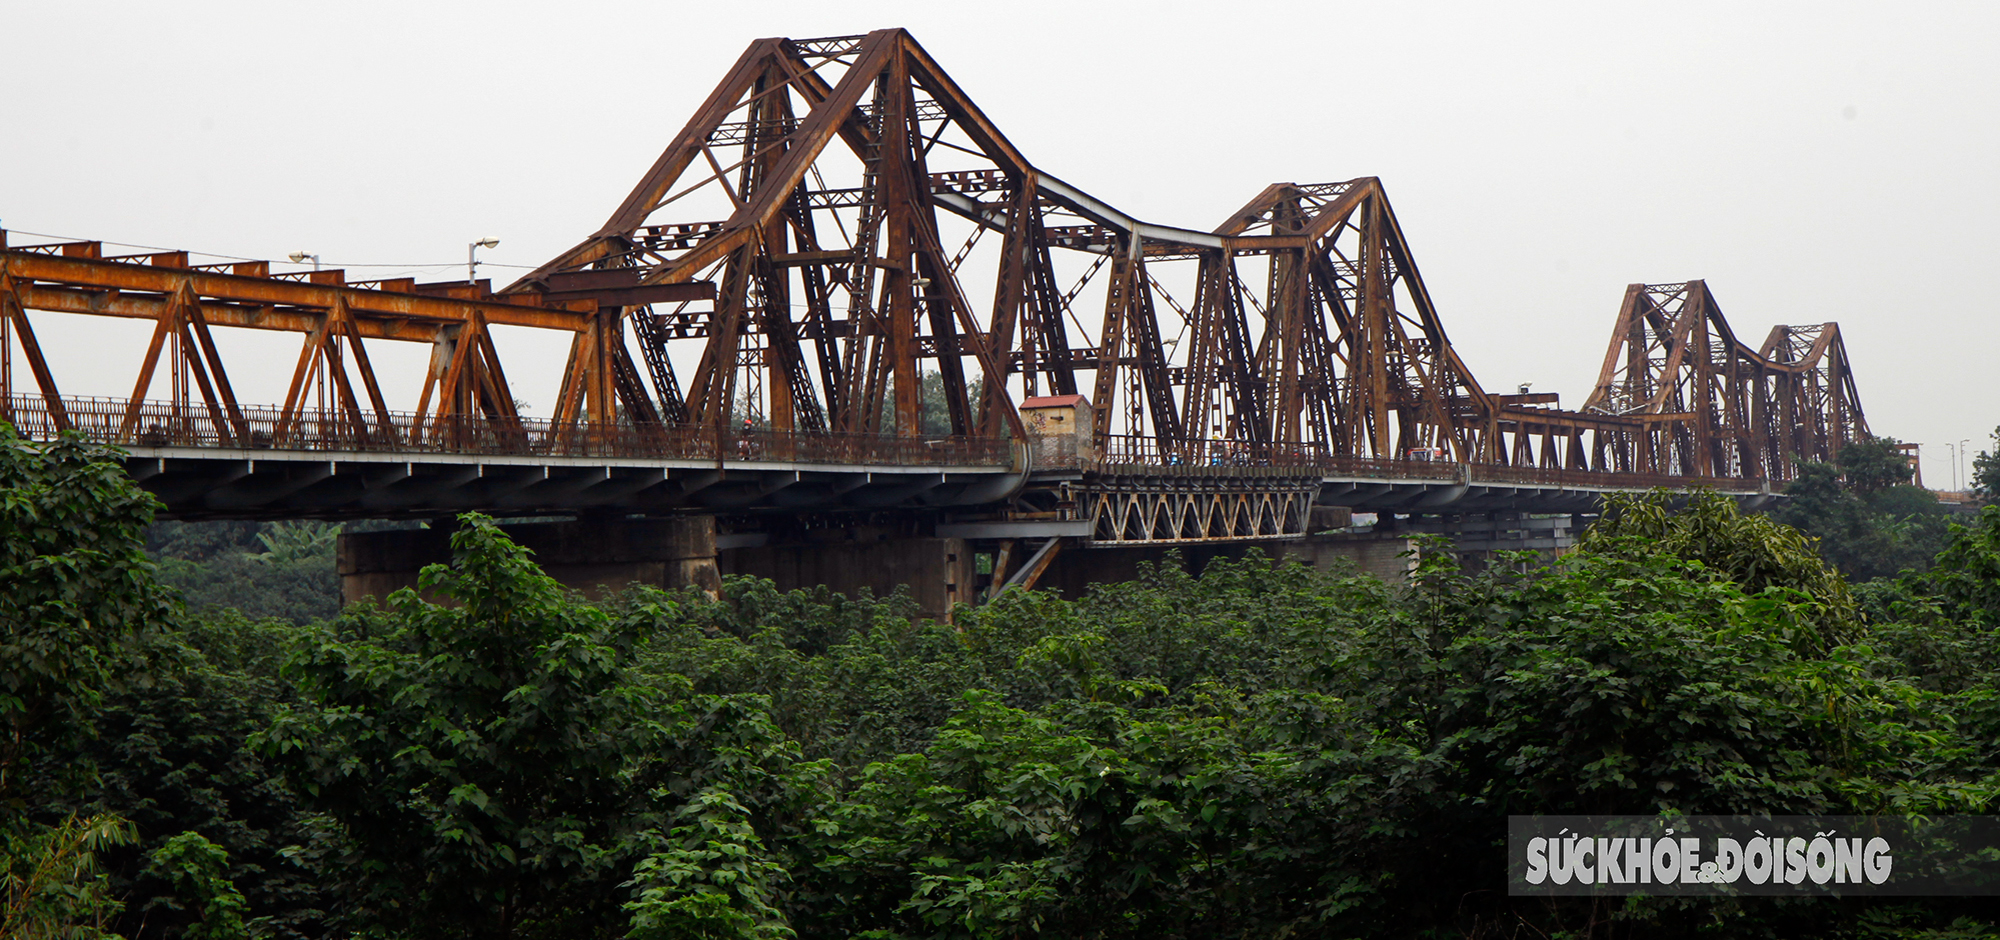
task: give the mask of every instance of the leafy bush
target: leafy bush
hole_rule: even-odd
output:
[[[1,712],[9,723],[1,912],[8,935],[497,937],[784,938],[1635,936],[1945,937],[1992,933],[1991,915],[1968,900],[1508,899],[1501,881],[1505,816],[1514,813],[1985,813],[2000,782],[2000,508],[1956,529],[1930,569],[1852,589],[1803,534],[1713,496],[1622,501],[1571,556],[1546,564],[1522,555],[1470,572],[1428,549],[1403,587],[1251,557],[1187,575],[1173,559],[1075,601],[1015,590],[946,624],[915,620],[907,596],[853,599],[732,578],[720,599],[642,589],[597,606],[559,587],[488,520],[470,515],[416,590],[308,627],[177,609],[138,548],[152,506],[97,449],[1,440]],[[272,556],[323,551],[303,529],[259,543]],[[196,552],[254,554],[180,530],[155,530]]]

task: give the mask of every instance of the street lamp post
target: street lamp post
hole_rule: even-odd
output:
[[[1959,462],[1959,478],[1961,491],[1970,489],[1970,480],[1965,468],[1966,452],[1969,439],[1962,439],[1959,443],[1957,458]]]
[[[479,247],[494,248],[500,243],[497,238],[487,237],[468,244],[468,282],[476,281],[476,252]]]
[[[304,251],[297,251],[292,253],[287,257],[294,263],[302,264],[309,260],[312,262],[314,272],[320,270],[320,256],[315,254]]]

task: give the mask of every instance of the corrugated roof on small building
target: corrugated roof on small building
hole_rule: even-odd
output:
[[[1088,401],[1086,397],[1079,394],[1070,395],[1033,397],[1022,400],[1018,407],[1024,409],[1075,406],[1088,406]]]

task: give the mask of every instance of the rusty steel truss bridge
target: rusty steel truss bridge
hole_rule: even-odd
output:
[[[421,517],[451,512],[793,515],[925,510],[968,535],[1034,530],[1117,544],[1283,539],[1303,534],[1317,505],[1391,513],[1590,511],[1603,493],[1668,485],[1768,495],[1804,460],[1826,460],[1867,429],[1837,325],[1777,326],[1756,346],[1737,337],[1704,282],[1631,285],[1619,310],[1597,384],[1577,410],[1557,408],[1555,395],[1489,392],[1455,352],[1380,180],[1268,185],[1211,227],[1147,223],[1032,164],[904,30],[858,36],[754,41],[603,226],[515,283],[348,280],[341,270],[274,273],[267,262],[196,264],[183,251],[110,256],[98,242],[0,245],[0,414],[30,438],[72,431],[126,448],[130,471],[180,519]],[[37,336],[60,317],[152,320],[151,344],[133,372],[129,398],[65,397]],[[234,330],[279,331],[303,338],[283,402],[241,402],[215,335]],[[522,416],[491,331],[500,327],[541,330],[568,360],[548,418]],[[389,400],[369,352],[398,342],[430,349],[415,406]]]

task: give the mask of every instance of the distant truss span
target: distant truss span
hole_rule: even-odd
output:
[[[1640,419],[1643,429],[1624,434],[1615,446],[1640,468],[1669,467],[1712,476],[1784,478],[1796,461],[1830,461],[1842,442],[1869,434],[1838,325],[1774,326],[1761,347],[1751,347],[1736,337],[1703,281],[1629,286],[1597,384],[1582,410]]]

